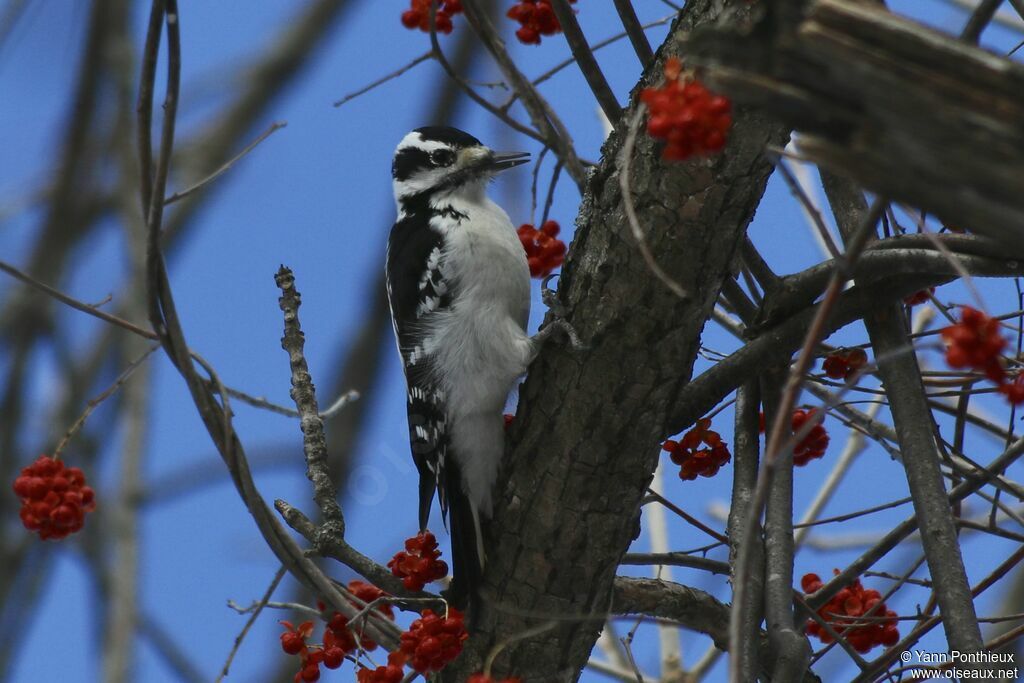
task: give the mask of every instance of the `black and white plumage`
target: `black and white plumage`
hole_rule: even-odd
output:
[[[480,519],[491,516],[493,488],[504,449],[503,407],[511,390],[533,356],[533,343],[526,332],[530,301],[530,277],[525,253],[507,213],[487,197],[486,184],[496,173],[526,162],[526,154],[496,154],[467,133],[448,127],[426,127],[408,133],[395,150],[392,171],[398,217],[388,240],[387,284],[393,322],[408,386],[408,417],[412,454],[420,474],[419,525],[426,529],[435,488],[452,536],[453,582],[450,597],[458,604],[476,593],[484,558]]]

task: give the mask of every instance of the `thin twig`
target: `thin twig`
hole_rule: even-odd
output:
[[[575,59],[571,57],[558,63],[547,71],[533,79],[532,83],[536,86],[550,79],[561,71],[575,63]],[[591,51],[596,52],[628,36],[628,33],[624,31],[613,35],[590,46]],[[664,25],[678,16],[674,13],[643,25],[643,29]],[[507,111],[518,98],[517,94],[513,93],[509,100],[504,103],[501,108]]]
[[[661,675],[668,676],[679,670],[682,664],[678,629],[660,624],[657,629],[660,653]],[[651,554],[663,554],[668,553],[670,546],[668,526],[664,507],[660,504],[646,507],[645,519],[650,539]],[[670,565],[655,564],[651,569],[654,578],[670,581],[675,580]],[[663,473],[665,460],[660,458],[649,487],[663,489]]]
[[[544,136],[513,118],[504,110],[498,107],[477,93],[463,77],[456,72],[441,48],[436,31],[436,12],[437,0],[432,0],[430,14],[430,37],[433,56],[452,80],[459,85],[463,92],[479,105],[514,130],[543,144],[549,144]]]
[[[793,440],[790,426],[793,407],[814,354],[814,350],[827,329],[827,322],[849,275],[850,268],[862,251],[887,203],[884,199],[878,197],[859,229],[857,236],[849,242],[845,260],[834,272],[824,297],[818,306],[797,359],[792,367],[777,409],[767,441],[764,458],[743,528],[753,529],[759,521],[773,477],[778,454],[787,442]],[[743,612],[744,587],[752,569],[753,552],[751,544],[746,544],[739,550],[735,575],[733,608],[730,620],[730,635],[736,638],[740,637],[740,616]],[[734,653],[730,658],[730,683],[740,683],[738,660]],[[805,430],[815,420],[807,420],[803,426]]]
[[[261,143],[278,130],[287,126],[287,122],[275,122],[266,130],[234,157],[227,161],[210,175],[184,190],[177,192],[164,200],[164,206],[169,205],[178,201],[205,187],[231,168],[236,163],[251,152]]]
[[[315,391],[304,354],[304,336],[301,330],[298,313],[301,302],[301,296],[295,287],[292,271],[281,265],[274,281],[282,292],[278,302],[284,318],[284,334],[281,347],[288,353],[291,370],[292,396],[299,413],[307,468],[307,476],[313,484],[313,496],[322,514],[325,527],[329,527],[332,534],[344,538],[345,526],[343,513],[337,501],[337,493],[331,478],[327,461],[328,457],[322,419],[319,414]]]
[[[464,11],[474,31],[494,58],[505,79],[519,96],[543,142],[548,145],[565,166],[568,173],[582,194],[585,187],[587,173],[584,165],[577,155],[570,133],[556,112],[520,70],[508,52],[497,30],[477,0],[463,0]]]
[[[158,335],[148,330],[75,299],[52,287],[41,282],[24,272],[0,260],[0,269],[13,277],[74,309],[81,311],[138,335],[151,340],[158,340]]]
[[[152,162],[148,127],[151,120],[153,87],[162,20],[165,14],[168,39],[168,72],[160,157],[150,181],[151,167],[144,163],[142,169],[141,199],[147,222],[146,239],[146,288],[151,325],[161,333],[161,341],[167,354],[184,381],[207,431],[232,476],[232,480],[269,547],[292,574],[337,611],[348,616],[356,611],[350,601],[348,592],[334,583],[308,558],[270,510],[256,487],[239,437],[233,429],[227,391],[212,368],[189,350],[177,311],[161,248],[163,201],[153,201],[153,197],[163,197],[173,147],[176,109],[180,82],[181,50],[179,19],[176,0],[154,0],[144,54],[140,91],[149,95],[140,99],[137,113],[141,129],[139,143],[141,158]],[[375,641],[389,648],[397,647],[397,627],[385,620],[370,625],[369,635]],[[205,369],[220,398],[220,403],[194,367],[193,358]]]
[[[227,386],[227,391],[229,395],[249,405],[289,417],[300,417],[300,413],[295,410],[272,402],[262,397],[255,397]],[[319,417],[326,420],[334,416],[350,403],[360,399],[359,391],[349,390],[343,393],[326,409],[318,413]]]
[[[727,542],[727,537],[704,524],[694,517],[651,488],[648,488],[647,492],[650,497],[671,511],[696,528],[720,542]]]
[[[999,7],[1002,3],[1002,0],[981,0],[974,9],[970,15],[968,21],[965,26],[960,35],[960,39],[971,44],[977,44],[983,30],[993,19]]]
[[[573,10],[570,6],[568,0],[551,0],[551,6],[557,17],[568,45],[584,77],[602,110],[614,128],[622,116],[622,109],[607,80],[591,51]]]
[[[51,456],[55,459],[59,459],[60,454],[72,438],[78,433],[94,410],[104,401],[116,392],[149,357],[154,352],[160,348],[160,344],[151,344],[142,355],[135,360],[116,378],[114,382],[99,395],[89,400],[84,411],[74,422],[54,449]]]
[[[333,106],[337,108],[354,99],[368,92],[389,81],[401,76],[419,64],[435,57],[434,49],[431,49],[411,61],[398,69],[389,73],[382,77],[359,89],[345,95],[340,99],[334,102]]]
[[[840,258],[840,252],[831,233],[826,225],[820,212],[817,207],[807,194],[803,187],[779,155],[768,153],[768,157],[780,174],[788,188],[800,204],[804,213],[809,219],[811,224],[816,230],[820,241],[826,248],[830,257],[836,259]]]
[[[282,565],[278,570],[260,600],[253,607],[249,618],[242,629],[236,637],[232,648],[219,674],[214,683],[219,683],[228,675],[230,667],[244,639],[268,602],[279,584],[287,572],[286,568]]]
[[[620,19],[634,49],[643,67],[647,69],[654,62],[654,53],[639,21],[631,0],[613,0]]]
[[[795,540],[797,547],[801,545],[821,512],[829,501],[848,471],[857,455],[865,449],[864,434],[860,431],[855,430],[851,432],[843,451],[833,467],[826,480],[819,489],[814,499],[807,509],[800,523],[796,527],[800,529],[796,534]],[[934,314],[931,308],[922,308],[914,318],[912,330],[920,331],[927,327]],[[869,419],[873,419],[881,407],[881,403],[874,403],[867,409],[866,415]]]

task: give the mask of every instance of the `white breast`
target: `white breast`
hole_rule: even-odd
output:
[[[526,330],[530,301],[530,277],[525,253],[507,213],[481,193],[478,197],[461,195],[437,198],[435,209],[451,207],[431,221],[432,227],[445,233],[442,267],[452,293],[451,307],[431,314],[423,345],[444,387],[454,455],[459,461],[467,487],[480,510],[489,515],[491,491],[503,450],[503,407],[516,379],[525,372],[532,348]]]

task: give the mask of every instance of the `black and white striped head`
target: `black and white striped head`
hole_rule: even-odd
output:
[[[456,128],[433,126],[416,129],[405,136],[396,149],[392,166],[393,186],[396,201],[400,208],[406,203],[427,197],[462,191],[479,192],[487,180],[497,173],[529,161],[527,153],[497,154],[474,137]]]

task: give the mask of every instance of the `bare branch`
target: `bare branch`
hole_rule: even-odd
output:
[[[758,655],[757,636],[763,613],[764,569],[764,543],[760,521],[753,527],[745,527],[756,484],[760,451],[759,424],[760,387],[756,380],[750,380],[739,388],[736,401],[733,458],[734,469],[732,499],[728,520],[729,554],[729,568],[731,579],[735,582],[736,561],[741,547],[750,546],[752,570],[745,588],[750,598],[744,605],[735,605],[735,610],[745,609],[729,621],[729,641],[738,645],[731,650],[731,658],[743,680],[752,680],[758,667]]]
[[[552,0],[551,5],[558,19],[564,35],[577,64],[606,116],[613,127],[617,124],[622,115],[622,110],[590,48],[576,18],[575,13],[567,0]]]
[[[52,452],[52,457],[57,459],[67,444],[84,425],[86,421],[95,409],[104,401],[120,389],[131,376],[149,357],[155,351],[160,348],[160,344],[153,344],[140,357],[133,361],[129,365],[116,379],[110,386],[94,398],[89,400],[84,411],[68,430]]]
[[[107,313],[96,307],[81,302],[38,280],[18,269],[0,260],[0,269],[15,278],[42,292],[66,305],[129,331],[137,335],[156,341],[159,337],[153,332],[140,327],[128,321]]]
[[[230,667],[245,637],[269,601],[280,582],[286,574],[286,569],[283,565],[278,570],[262,597],[251,610],[249,618],[237,636],[225,662],[214,683],[219,683],[228,675]]]
[[[298,313],[301,302],[301,296],[295,287],[292,271],[282,265],[274,279],[281,292],[279,305],[284,316],[284,334],[281,347],[288,353],[291,370],[292,397],[299,412],[308,477],[313,485],[313,497],[323,517],[324,528],[320,532],[345,537],[345,523],[341,508],[337,501],[337,492],[331,479],[327,463],[327,451],[322,419],[319,414],[315,391],[304,354],[304,336],[301,330]]]
[[[565,165],[567,171],[582,193],[586,177],[584,166],[576,154],[569,132],[551,107],[519,69],[506,50],[504,43],[490,19],[482,10],[478,0],[464,0],[463,5],[467,17],[475,32],[494,58],[508,83],[519,96],[542,140]]]
[[[635,12],[631,0],[614,0],[615,7],[636,54],[645,69],[650,67],[654,60],[654,53]]]
[[[332,104],[336,108],[340,107],[348,102],[368,92],[389,81],[401,76],[419,64],[435,57],[435,52],[430,50],[417,57],[410,62],[363,87],[357,90],[347,94]]]
[[[947,638],[952,648],[973,652],[981,650],[982,640],[958,541],[939,466],[940,459],[935,446],[935,426],[927,402],[916,357],[906,337],[901,308],[896,304],[867,315],[865,322],[875,353],[880,375],[887,392],[915,510],[922,530],[922,542],[943,615]],[[822,175],[825,190],[841,233],[848,242],[855,240],[868,212],[867,203],[859,189],[848,181],[823,170]],[[901,352],[909,347],[911,352]]]
[[[164,205],[169,205],[182,199],[200,190],[226,172],[236,163],[252,151],[267,138],[278,130],[287,126],[287,122],[275,122],[266,130],[234,157],[226,162],[222,166],[205,178],[184,190],[177,192],[164,200]]]

